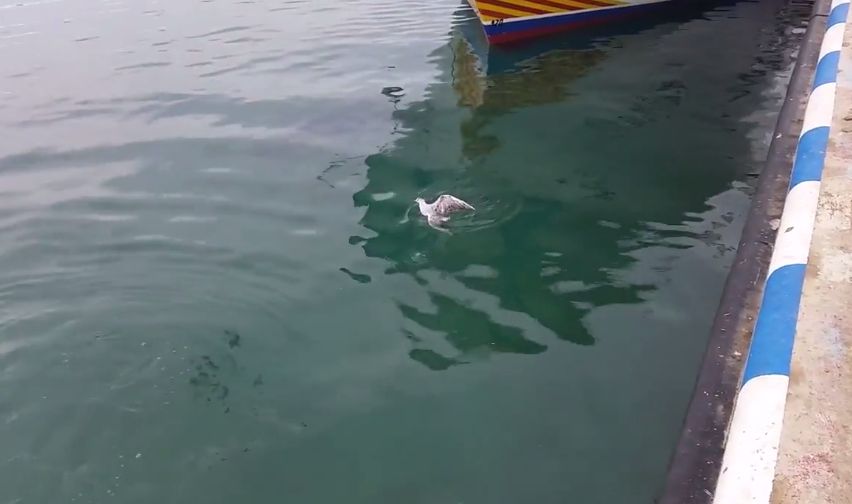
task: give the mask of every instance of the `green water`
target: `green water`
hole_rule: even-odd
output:
[[[51,503],[604,503],[651,503],[663,480],[749,199],[753,176],[761,167],[808,7],[793,9],[778,1],[732,3],[657,14],[633,24],[484,53],[472,13],[456,0],[174,1],[0,1],[0,378],[0,504]],[[412,201],[443,191],[466,198],[478,211],[451,223],[452,235],[425,226]]]

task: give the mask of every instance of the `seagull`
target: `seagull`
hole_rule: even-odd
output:
[[[431,203],[427,203],[423,198],[416,198],[419,208],[420,213],[426,217],[429,225],[436,228],[450,220],[450,215],[456,212],[467,210],[474,211],[475,209],[472,205],[454,196],[447,194],[442,194]]]

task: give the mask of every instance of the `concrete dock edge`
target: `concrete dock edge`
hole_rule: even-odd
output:
[[[679,441],[673,454],[665,484],[657,502],[661,504],[706,504],[712,502],[722,463],[726,435],[740,381],[744,361],[754,326],[754,317],[759,309],[766,271],[769,263],[777,227],[773,225],[781,216],[794,158],[824,34],[830,6],[830,0],[816,0],[779,116],[765,166],[761,173],[744,226],[738,249],[719,304]]]
[[[826,29],[823,38],[792,171],[789,186],[750,347],[726,442],[722,465],[714,495],[714,504],[768,504],[771,497],[788,390],[790,367],[805,274],[819,199],[822,174],[833,116],[838,64],[848,12],[849,0],[834,0],[825,23]]]

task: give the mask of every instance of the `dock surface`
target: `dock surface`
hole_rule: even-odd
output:
[[[771,502],[777,504],[843,503],[852,501],[852,309],[852,167],[852,30],[846,29],[840,55],[834,113],[822,177],[822,184],[803,291],[790,372],[790,380]]]

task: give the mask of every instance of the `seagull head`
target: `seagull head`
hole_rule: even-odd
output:
[[[421,203],[425,203],[425,202],[424,198],[420,197],[419,197],[414,200],[414,201],[419,204]]]

